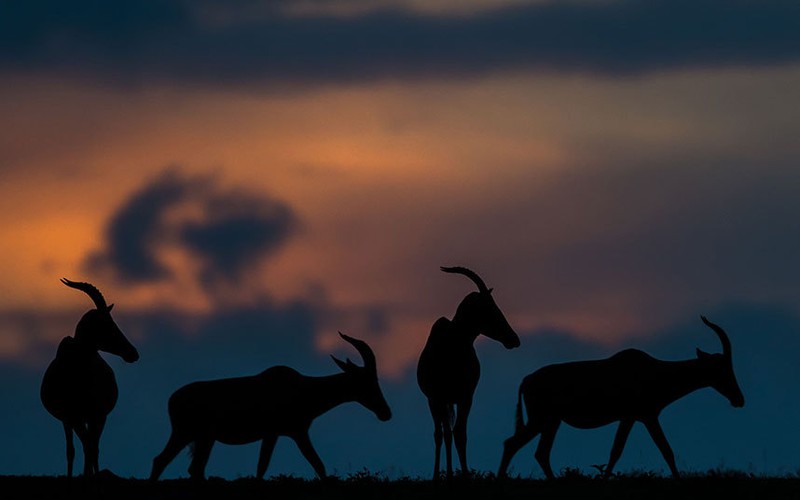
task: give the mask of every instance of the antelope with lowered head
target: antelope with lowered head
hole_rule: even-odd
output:
[[[451,445],[454,439],[463,474],[469,473],[467,462],[467,422],[473,401],[473,396],[480,377],[480,365],[473,343],[480,334],[502,343],[508,350],[520,346],[520,340],[491,295],[492,291],[476,273],[464,267],[440,267],[443,272],[461,274],[471,279],[477,286],[478,291],[469,293],[460,303],[452,320],[442,317],[433,324],[426,344],[418,360],[417,373],[418,385],[427,399],[434,424],[434,440],[435,448],[433,480],[439,480],[441,446],[444,439],[445,446],[447,479],[451,479],[453,474]]]
[[[89,283],[71,281],[62,277],[61,282],[67,286],[85,292],[93,301],[96,308],[85,313],[76,326],[74,337],[65,337],[59,344],[56,355],[44,374],[40,390],[41,401],[48,412],[63,423],[66,441],[67,475],[72,476],[74,455],[73,432],[79,437],[84,453],[84,477],[99,472],[99,441],[104,428],[107,416],[115,406],[118,396],[118,389],[113,371],[97,351],[102,351],[117,355],[127,362],[136,362],[140,357],[135,347],[129,342],[111,317],[112,304],[108,306],[100,291]]]
[[[193,444],[189,475],[195,479],[202,479],[213,445],[216,441],[233,445],[261,441],[261,445],[256,474],[259,479],[264,477],[278,436],[288,436],[294,441],[319,478],[326,478],[325,467],[310,441],[309,430],[313,420],[335,407],[347,402],[357,402],[373,412],[380,421],[389,421],[391,412],[379,385],[375,355],[366,342],[338,333],[360,353],[364,366],[358,366],[348,359],[344,362],[331,356],[343,373],[319,377],[306,376],[287,366],[271,367],[256,375],[190,383],[175,391],[169,399],[168,408],[172,431],[164,450],[154,459],[150,480],[157,480],[167,466],[184,447]]]
[[[613,443],[609,460],[603,471],[605,478],[610,476],[621,454],[633,424],[638,421],[643,423],[663,456],[675,478],[680,477],[673,454],[658,419],[662,410],[675,401],[701,388],[711,387],[728,399],[732,406],[738,408],[744,406],[744,399],[733,370],[730,339],[722,328],[701,316],[702,321],[716,333],[722,343],[722,353],[709,354],[697,349],[697,358],[681,361],[661,361],[637,349],[626,349],[606,359],[548,365],[525,377],[520,384],[516,409],[516,431],[505,443],[498,476],[505,476],[510,461],[517,451],[541,433],[535,457],[547,477],[553,479],[549,456],[557,430],[562,422],[581,429],[597,428],[618,421],[619,425]],[[523,423],[522,407],[524,403],[529,422]]]

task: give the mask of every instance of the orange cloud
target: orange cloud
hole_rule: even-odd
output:
[[[285,245],[223,292],[225,304],[217,302],[195,281],[202,260],[169,243],[158,248],[156,256],[174,271],[171,281],[127,286],[104,280],[97,283],[111,299],[129,310],[144,311],[159,307],[203,316],[217,308],[257,302],[265,297],[279,303],[304,300],[327,312],[320,339],[339,329],[374,341],[390,372],[397,375],[412,364],[433,320],[451,314],[470,286],[438,272],[439,265],[467,265],[479,271],[496,291],[498,302],[520,332],[553,326],[613,342],[641,333],[724,296],[726,287],[741,297],[786,298],[790,287],[752,277],[745,284],[704,269],[710,258],[696,259],[691,222],[698,212],[711,214],[700,222],[711,227],[718,214],[705,205],[710,198],[717,208],[748,207],[741,193],[758,185],[775,200],[789,199],[778,188],[792,172],[775,167],[773,178],[754,170],[758,157],[791,163],[793,146],[780,135],[797,111],[771,102],[792,95],[800,78],[800,69],[789,68],[762,72],[682,73],[635,80],[505,76],[470,82],[336,87],[312,92],[245,94],[163,87],[113,91],[38,81],[8,81],[0,87],[1,102],[15,101],[16,116],[0,125],[12,138],[0,189],[0,258],[5,264],[0,311],[22,308],[78,309],[86,305],[80,297],[62,291],[57,278],[99,280],[81,267],[87,256],[105,246],[104,228],[132,196],[169,165],[180,164],[188,175],[215,175],[221,192],[243,189],[279,198],[294,210],[301,226]],[[759,254],[756,247],[735,255],[725,269]],[[679,248],[667,260],[648,241]],[[2,343],[8,353],[19,351],[19,337],[8,336]],[[708,165],[736,160],[743,163],[735,169],[714,170]],[[372,332],[371,316],[380,313],[386,331]],[[758,229],[760,221],[742,216],[740,229]],[[710,240],[698,242],[703,255],[710,255]],[[647,232],[680,226],[678,232]],[[774,276],[766,263],[759,274]],[[732,235],[713,235],[732,242]]]

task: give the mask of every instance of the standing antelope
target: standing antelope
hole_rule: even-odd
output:
[[[326,478],[325,467],[310,441],[309,430],[313,420],[335,407],[346,402],[357,402],[373,412],[381,422],[391,419],[391,411],[379,387],[375,355],[366,342],[338,333],[360,353],[364,364],[361,368],[348,359],[344,362],[331,356],[343,373],[320,377],[306,376],[287,366],[275,366],[253,376],[196,382],[184,386],[173,393],[168,402],[168,408],[172,431],[164,450],[154,459],[150,480],[157,480],[165,468],[186,445],[194,444],[189,472],[191,478],[202,479],[213,445],[217,441],[227,444],[245,444],[261,440],[261,445],[257,468],[257,478],[264,478],[278,436],[287,436],[294,440],[301,452],[320,478]]]
[[[417,369],[417,379],[420,389],[427,398],[434,425],[435,454],[433,479],[438,481],[440,466],[440,451],[443,438],[445,443],[447,478],[452,478],[452,459],[451,444],[454,439],[461,466],[462,473],[467,474],[467,421],[480,375],[480,365],[473,344],[478,335],[482,334],[501,343],[508,349],[520,346],[520,340],[493,299],[491,291],[474,271],[461,267],[440,267],[443,272],[461,274],[471,279],[478,286],[478,291],[469,293],[460,303],[452,320],[441,317],[433,325],[426,344],[419,358]]]
[[[515,433],[504,442],[504,451],[497,476],[505,476],[509,462],[517,451],[540,433],[541,437],[534,456],[548,478],[554,477],[549,461],[549,456],[556,433],[562,421],[574,427],[585,429],[595,428],[619,421],[608,464],[604,470],[604,476],[609,477],[620,456],[633,424],[638,421],[643,423],[666,461],[674,478],[679,476],[673,454],[658,419],[662,410],[675,401],[701,388],[711,387],[728,399],[732,406],[739,408],[744,405],[744,398],[733,371],[730,339],[722,328],[701,316],[702,321],[718,335],[723,349],[722,354],[709,354],[697,349],[697,358],[683,361],[661,361],[635,349],[626,349],[606,359],[558,364],[546,366],[525,377],[519,386]],[[528,417],[528,424],[523,423],[522,409],[523,399]]]
[[[74,337],[66,337],[60,342],[55,359],[50,363],[43,377],[40,392],[41,401],[48,412],[63,423],[66,440],[67,476],[72,476],[75,451],[73,441],[73,430],[81,442],[84,455],[84,476],[98,473],[99,441],[108,415],[115,406],[118,396],[118,389],[113,371],[97,351],[102,351],[117,355],[127,362],[136,362],[140,357],[135,347],[129,342],[111,317],[112,304],[108,305],[99,290],[89,283],[75,282],[62,278],[61,283],[84,292],[93,300],[96,308],[85,313],[76,326]]]

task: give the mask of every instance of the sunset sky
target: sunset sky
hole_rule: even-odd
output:
[[[319,417],[311,436],[330,472],[345,475],[365,468],[390,475],[429,475],[433,462],[432,422],[415,379],[416,360],[435,319],[452,316],[461,298],[475,288],[467,278],[439,272],[439,266],[467,266],[482,275],[523,344],[512,352],[482,337],[476,343],[483,371],[470,422],[470,462],[478,470],[494,472],[512,426],[517,385],[524,375],[548,363],[607,356],[633,346],[665,359],[692,358],[696,347],[718,353],[719,341],[698,319],[701,314],[727,329],[733,343],[734,365],[748,404],[737,410],[712,389],[701,390],[664,411],[662,422],[683,471],[730,467],[767,474],[800,471],[800,195],[800,3],[788,0],[255,0],[72,1],[0,2],[0,444],[0,474],[64,474],[63,432],[38,399],[39,382],[58,345],[92,304],[86,296],[59,283],[61,277],[94,283],[113,304],[115,320],[142,355],[135,365],[105,354],[116,372],[121,394],[101,444],[101,466],[124,476],[145,477],[170,433],[165,404],[172,391],[190,381],[252,374],[281,363],[315,376],[337,372],[328,354],[360,360],[336,330],[366,340],[375,350],[384,391],[396,417],[385,424],[354,403]],[[614,427],[588,431],[561,429],[553,453],[554,469],[606,462]],[[216,446],[207,473],[230,478],[255,474],[257,446]],[[643,428],[636,427],[617,470],[667,470]],[[268,473],[312,477],[312,470],[289,441],[280,441]],[[540,477],[529,446],[514,459],[512,472]],[[170,464],[164,477],[186,477],[187,455]]]

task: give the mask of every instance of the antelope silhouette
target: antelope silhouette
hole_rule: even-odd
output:
[[[473,345],[478,335],[482,334],[501,343],[508,349],[520,346],[520,340],[493,299],[492,292],[475,272],[463,267],[440,267],[443,272],[461,274],[472,280],[478,286],[478,291],[469,293],[460,303],[452,320],[441,317],[433,325],[426,344],[419,357],[417,368],[417,379],[419,387],[427,399],[434,424],[434,440],[435,448],[433,480],[439,480],[441,444],[444,438],[445,445],[447,478],[451,479],[453,474],[451,445],[454,440],[460,462],[462,473],[468,473],[467,456],[467,422],[473,401],[473,395],[480,377],[480,364]]]
[[[525,377],[519,386],[515,433],[505,441],[498,476],[505,476],[510,461],[516,452],[540,433],[541,437],[534,456],[547,477],[554,478],[549,458],[555,435],[562,421],[574,427],[585,429],[595,428],[619,421],[609,460],[603,471],[604,477],[609,477],[621,454],[633,424],[638,421],[643,423],[663,456],[675,478],[680,477],[671,448],[659,422],[659,415],[664,408],[679,399],[701,388],[711,387],[728,399],[732,406],[739,408],[744,405],[744,398],[734,373],[730,340],[722,328],[701,316],[702,321],[718,335],[722,345],[722,354],[709,354],[697,349],[697,358],[681,361],[661,361],[637,349],[624,350],[606,359],[565,363],[546,366]],[[529,422],[523,423],[522,406],[524,402]]]
[[[76,326],[74,337],[65,337],[59,344],[55,358],[49,365],[44,374],[40,390],[41,401],[48,412],[63,423],[66,441],[67,476],[72,476],[74,455],[73,432],[77,435],[82,445],[84,456],[84,475],[88,476],[99,472],[99,441],[104,428],[107,416],[115,406],[118,398],[118,389],[113,371],[97,351],[102,351],[117,355],[127,362],[136,362],[140,357],[135,347],[128,341],[110,315],[113,305],[108,305],[100,291],[89,283],[71,281],[62,277],[61,282],[67,286],[85,292],[93,301],[96,308],[85,313]]]
[[[380,421],[391,419],[391,411],[379,386],[375,355],[366,342],[338,333],[360,353],[364,364],[359,367],[349,359],[345,362],[331,356],[343,373],[319,377],[306,376],[287,366],[272,367],[256,375],[190,383],[175,391],[169,399],[168,408],[172,431],[164,450],[154,459],[150,480],[157,480],[165,468],[186,445],[194,444],[189,471],[191,478],[202,479],[213,445],[217,441],[227,444],[244,444],[261,440],[256,476],[263,479],[278,437],[287,436],[294,440],[302,454],[320,478],[326,478],[325,467],[309,439],[309,429],[314,419],[345,402],[357,402],[373,412]]]

